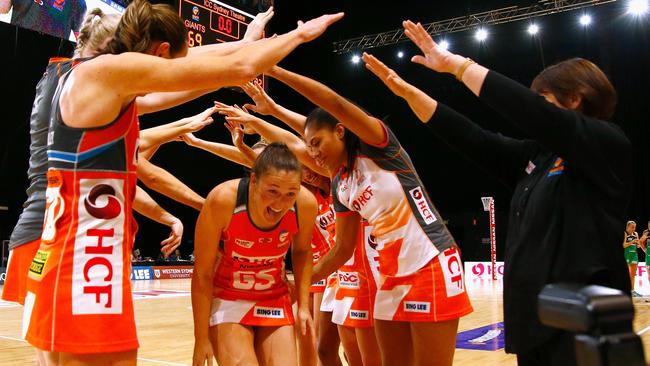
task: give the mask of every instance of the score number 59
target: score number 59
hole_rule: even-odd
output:
[[[188,47],[202,46],[202,35],[201,33],[190,30],[188,30]]]

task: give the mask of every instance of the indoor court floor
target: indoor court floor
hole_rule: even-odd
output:
[[[138,355],[138,365],[191,365],[193,346],[193,326],[190,296],[190,279],[166,279],[157,280],[133,281],[137,327],[140,344]],[[515,356],[504,354],[503,345],[501,283],[482,279],[466,283],[475,311],[460,321],[454,365],[516,365]],[[34,356],[31,347],[21,339],[21,330],[22,308],[12,303],[0,302],[0,365],[34,365]],[[650,355],[650,301],[650,288],[647,284],[647,279],[638,279],[637,291],[649,297],[634,299],[636,314],[634,325],[635,331],[640,334],[643,341],[646,355]]]

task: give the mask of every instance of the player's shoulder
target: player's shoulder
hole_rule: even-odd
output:
[[[303,186],[302,185],[296,201],[297,203],[299,212],[306,210],[309,212],[314,211],[315,213],[318,209],[318,205],[316,197],[311,191]]]
[[[233,179],[222,183],[213,188],[206,198],[206,203],[209,207],[222,209],[226,206],[234,206],[236,201],[237,195],[238,186],[241,179]]]

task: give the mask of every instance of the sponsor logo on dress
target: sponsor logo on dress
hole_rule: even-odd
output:
[[[431,302],[428,302],[408,301],[404,301],[404,312],[426,313],[430,313]]]
[[[254,316],[257,317],[267,318],[280,319],[284,318],[284,309],[280,308],[273,308],[269,307],[255,306],[254,309]]]
[[[315,286],[325,286],[326,284],[326,280],[324,279],[322,279],[318,281],[313,284]]]
[[[245,248],[250,248],[255,244],[253,243],[255,242],[246,240],[240,239],[235,239],[235,244]]]
[[[123,210],[125,200],[123,192],[124,181],[120,179],[79,179],[78,224],[74,247],[72,283],[72,311],[73,315],[88,314],[122,314],[123,278],[123,255],[125,216]]]
[[[329,210],[323,214],[318,216],[318,220],[320,229],[322,230],[326,230],[328,226],[329,226],[335,223],[335,214],[331,206],[329,206]]]
[[[281,231],[278,238],[279,240],[279,244],[276,246],[279,248],[289,243],[287,240],[289,233],[287,230],[281,230]]]
[[[368,318],[368,311],[356,310],[350,310],[349,315],[350,319],[365,320],[369,319]]]
[[[461,294],[465,292],[463,272],[460,257],[456,247],[452,247],[445,250],[437,256],[444,274],[447,297],[453,297]]]
[[[338,274],[339,286],[345,288],[357,289],[361,287],[360,286],[359,276],[357,272],[347,272],[339,271]]]
[[[367,186],[352,203],[352,206],[355,211],[360,211],[368,202],[374,195],[372,188],[372,186]]]
[[[49,254],[49,252],[38,250],[35,256],[34,257],[29,269],[29,272],[34,274],[38,276],[42,276],[43,270],[47,261]]]
[[[429,206],[421,187],[419,186],[412,189],[409,192],[414,201],[415,205],[417,208],[423,220],[425,221],[426,225],[430,225],[432,223],[436,221],[436,217],[433,215],[432,211]]]
[[[264,244],[268,244],[272,242],[274,240],[271,238],[260,238],[259,237],[258,242]]]

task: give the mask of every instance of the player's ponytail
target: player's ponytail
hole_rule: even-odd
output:
[[[116,30],[114,37],[106,49],[110,53],[117,54],[125,52],[135,52],[146,53],[155,42],[168,42],[170,46],[170,54],[177,54],[186,47],[187,33],[182,21],[178,15],[170,6],[163,4],[152,5],[146,0],[134,0],[126,9]]]
[[[96,54],[103,53],[107,40],[113,36],[121,17],[119,14],[107,14],[97,7],[88,12],[80,28],[75,51],[75,57],[79,57],[84,53],[89,53]]]

